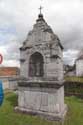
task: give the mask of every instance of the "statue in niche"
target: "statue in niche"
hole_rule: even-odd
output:
[[[29,63],[29,76],[34,77],[42,77],[44,73],[43,68],[43,58],[41,54],[37,52],[35,52],[35,53],[31,55]]]

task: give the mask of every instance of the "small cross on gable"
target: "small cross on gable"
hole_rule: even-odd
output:
[[[40,15],[43,8],[41,5],[39,9],[40,11]]]

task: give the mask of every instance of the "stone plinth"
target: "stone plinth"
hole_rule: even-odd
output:
[[[38,81],[33,82],[29,81],[22,82],[24,81],[21,81],[17,84],[19,84],[18,93],[18,107],[16,107],[16,111],[17,110],[24,112],[27,112],[29,114],[33,114],[41,116],[52,120],[56,120],[63,119],[66,112],[66,107],[64,103],[64,88],[63,84],[58,84],[58,82],[50,81],[43,81],[37,82]]]

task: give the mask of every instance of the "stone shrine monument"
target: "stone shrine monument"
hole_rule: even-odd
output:
[[[63,71],[63,48],[57,35],[55,34],[54,33],[50,26],[48,25],[44,19],[43,14],[40,12],[36,21],[36,23],[33,27],[33,28],[28,34],[26,39],[23,43],[22,47],[20,49],[20,55],[21,75],[22,78],[21,78],[18,83],[18,106],[14,109],[29,113],[41,116],[48,118],[52,120],[60,119],[64,118],[64,116],[66,112],[66,106],[64,103],[64,90]]]

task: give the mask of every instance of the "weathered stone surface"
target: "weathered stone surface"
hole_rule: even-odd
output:
[[[29,73],[30,75],[30,68],[29,70],[30,64],[30,59],[33,54],[37,54],[39,53],[43,59],[42,60],[44,64],[43,63],[44,70],[43,68],[44,72],[44,76],[45,78],[54,77],[58,80],[63,80],[63,71],[62,54],[62,50],[63,48],[57,35],[55,35],[50,27],[45,21],[46,20],[40,19],[42,20],[38,20],[34,26],[32,31],[29,32],[27,37],[23,44],[23,45],[20,49],[20,55],[21,59],[20,57],[21,71],[21,76],[23,76],[27,78],[31,77],[30,76]],[[35,59],[36,57],[38,55],[35,55]]]
[[[20,81],[19,79],[18,86],[18,107],[15,109],[20,110],[23,112],[26,112],[34,114],[38,114],[38,115],[56,120],[57,118],[60,119],[65,115],[66,110],[64,102],[64,94],[63,75],[63,59],[62,52],[63,48],[57,35],[55,35],[50,27],[45,21],[43,18],[43,15],[39,15],[35,25],[34,24],[33,30],[29,32],[27,37],[23,44],[23,45],[20,49],[20,57],[21,71],[21,75],[22,77]]]
[[[41,113],[47,112],[45,113],[48,114],[53,113],[53,117],[54,116],[60,115],[61,118],[62,114],[63,111],[63,113],[65,112],[64,97],[64,88],[63,86],[59,89],[52,89],[48,88],[50,89],[33,88],[32,89],[30,88],[23,88],[19,87],[18,100],[18,105],[19,109],[25,108],[23,109],[26,110],[32,110],[34,113],[34,110],[37,114],[40,110]]]

